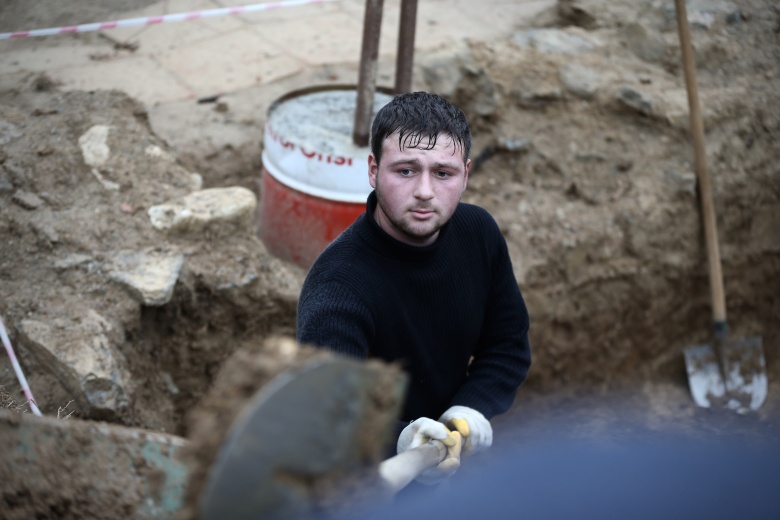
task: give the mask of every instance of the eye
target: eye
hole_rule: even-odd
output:
[[[399,169],[399,174],[403,176],[409,176],[413,173],[411,169],[405,168],[400,170]]]
[[[445,179],[451,176],[451,175],[449,172],[445,171],[436,171],[435,174],[435,176],[441,179]]]

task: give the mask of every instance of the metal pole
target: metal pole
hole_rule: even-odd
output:
[[[383,5],[383,0],[366,0],[362,47],[357,92],[357,97],[353,135],[353,142],[358,146],[367,146],[369,142],[369,134],[377,77],[379,44]]]
[[[417,8],[417,0],[402,0],[401,7],[400,24],[397,54],[395,92],[399,94],[411,91],[416,24]]]

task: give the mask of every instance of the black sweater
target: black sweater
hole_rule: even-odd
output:
[[[519,387],[526,379],[531,360],[528,338],[529,317],[514,274],[505,241],[492,217],[482,207],[461,203],[434,243],[424,247],[410,246],[397,241],[381,229],[373,218],[377,197],[372,193],[368,198],[367,211],[326,248],[309,271],[303,286],[298,305],[297,338],[299,342],[327,347],[339,353],[362,359],[370,357],[400,362],[409,375],[407,399],[400,419],[407,422],[420,417],[438,418],[450,406],[461,405],[476,409],[488,418],[508,410]]]

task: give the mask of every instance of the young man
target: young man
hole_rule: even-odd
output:
[[[298,307],[297,335],[299,342],[321,346],[358,359],[377,358],[390,362],[400,362],[409,375],[409,387],[399,429],[397,453],[412,449],[429,438],[447,440],[449,428],[457,428],[464,437],[463,455],[489,448],[492,442],[491,417],[509,410],[519,387],[526,379],[531,360],[528,338],[529,317],[511,265],[505,241],[492,217],[483,208],[459,202],[469,179],[471,136],[463,111],[438,96],[423,92],[398,95],[377,113],[372,126],[368,178],[374,190],[369,196],[366,211],[327,248],[310,269],[302,289]],[[443,468],[432,468],[417,479],[425,484],[440,481],[450,473]]]

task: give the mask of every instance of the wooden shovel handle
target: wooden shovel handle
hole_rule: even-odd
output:
[[[393,494],[401,490],[424,471],[435,466],[444,460],[447,454],[447,447],[441,441],[430,441],[413,449],[403,452],[380,463],[378,472],[386,490]]]
[[[717,324],[726,322],[726,316],[725,297],[716,221],[713,200],[712,189],[706,166],[706,159],[703,124],[699,104],[696,75],[690,32],[686,9],[685,0],[675,0],[675,7],[689,107],[690,124],[694,146],[695,166],[699,187],[699,194],[708,260],[713,316],[713,321]]]

